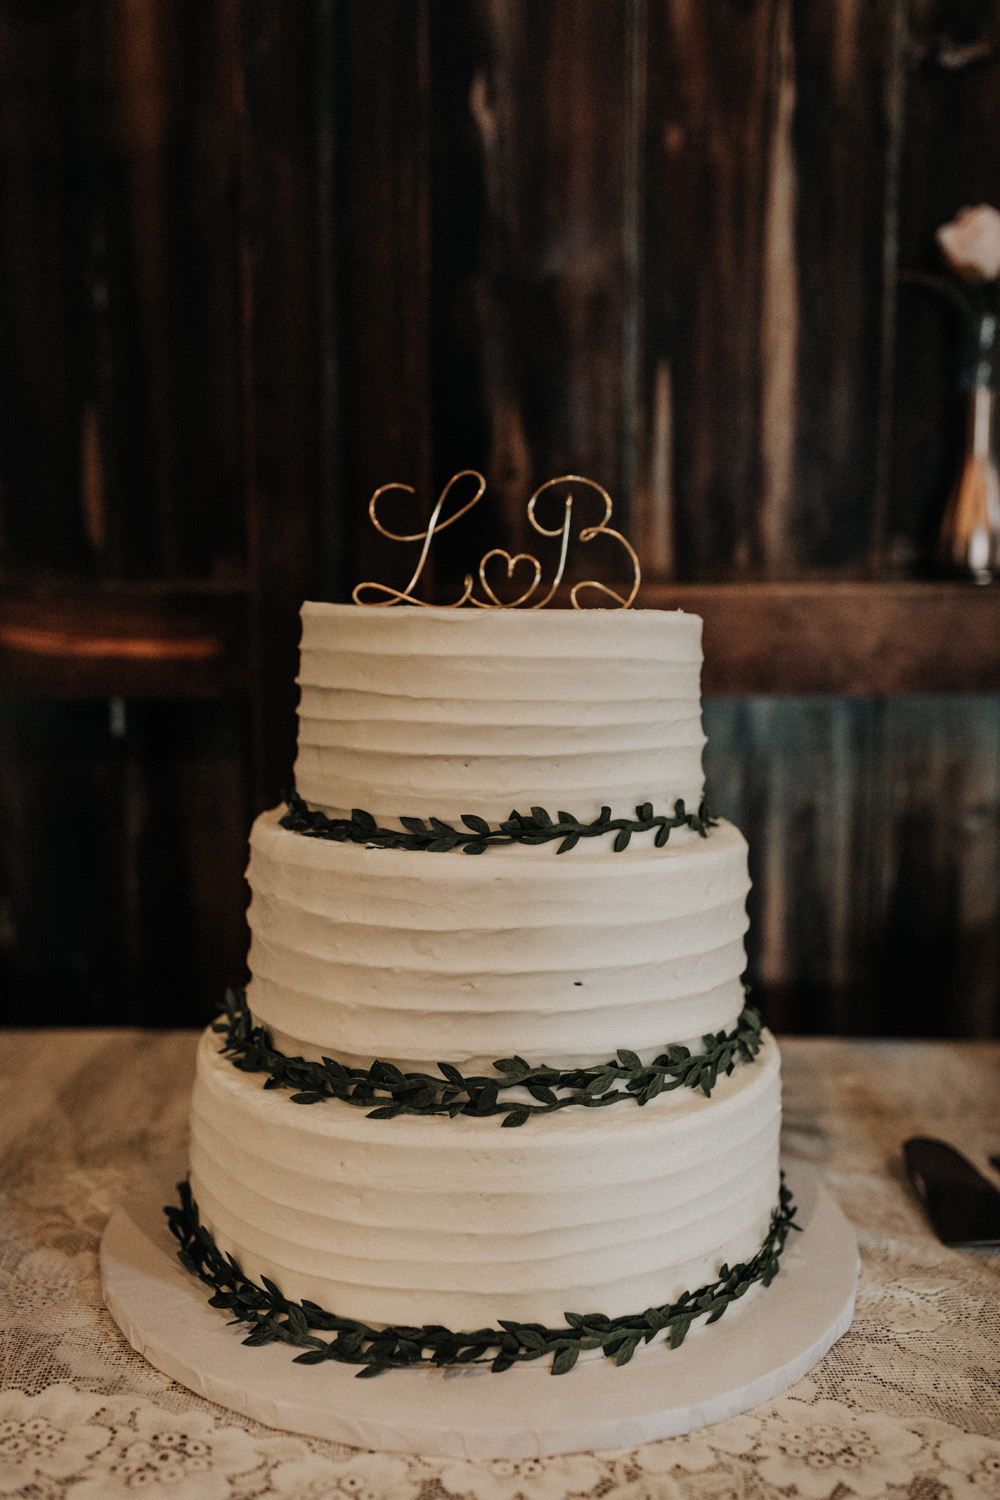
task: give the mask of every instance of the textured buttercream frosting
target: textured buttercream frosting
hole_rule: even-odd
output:
[[[706,836],[656,849],[649,833],[614,854],[610,834],[557,856],[555,846],[494,848],[480,856],[377,849],[310,838],[280,827],[280,811],[262,815],[252,831],[249,879],[252,891],[249,1001],[256,1021],[269,1027],[280,1050],[313,1057],[329,1054],[365,1067],[376,1057],[424,1071],[443,1059],[466,1069],[486,1068],[511,1052],[562,1068],[604,1061],[623,1045],[649,1059],[670,1042],[690,1042],[707,1032],[732,1028],[743,1006],[745,903],[748,886],[745,840],[731,824],[720,824]]]
[[[720,1080],[710,1099],[688,1089],[660,1096],[642,1108],[629,1102],[598,1110],[568,1109],[508,1131],[491,1119],[404,1116],[381,1121],[344,1102],[298,1107],[221,1058],[210,1032],[202,1042],[193,1103],[191,1185],[204,1222],[250,1276],[268,1275],[292,1299],[307,1298],[342,1315],[382,1324],[440,1323],[456,1329],[472,1329],[505,1318],[559,1325],[566,1311],[635,1314],[715,1279],[721,1264],[749,1260],[763,1241],[778,1194],[779,1078],[777,1048],[769,1038],[757,1061]]]
[[[675,798],[697,811],[702,793],[700,698],[701,620],[678,611],[495,611],[395,608],[372,608],[310,603],[302,611],[299,730],[296,787],[306,802],[341,817],[358,807],[393,823],[402,815],[456,819],[467,811],[495,821],[534,805],[567,810],[583,821],[597,817],[603,804],[631,817],[637,803],[656,799],[658,811],[672,812]]]
[[[599,1109],[573,1106],[505,1130],[495,1118],[402,1115],[380,1120],[339,1099],[302,1107],[232,1066],[209,1031],[200,1050],[192,1114],[192,1188],[205,1224],[251,1276],[268,1275],[286,1294],[374,1324],[495,1325],[497,1318],[559,1325],[566,1311],[634,1314],[715,1279],[721,1264],[751,1259],[764,1239],[778,1195],[779,1063],[775,1042],[716,1082],[710,1098],[687,1088]],[[643,833],[618,853],[604,834],[558,855],[556,843],[489,848],[475,856],[330,842],[282,827],[280,808],[257,818],[250,841],[250,1010],[283,1053],[366,1066],[377,1058],[407,1070],[434,1071],[439,1061],[485,1072],[501,1056],[567,1069],[602,1062],[626,1048],[647,1061],[674,1042],[700,1049],[703,1034],[732,1029],[743,1007],[746,844],[732,825],[674,830],[663,848]],[[313,807],[338,818],[359,807],[392,828],[404,817],[499,820],[537,806],[592,821],[604,806],[627,818],[644,802],[669,815],[680,798],[692,812],[701,802],[700,619],[677,612],[482,612],[304,605],[297,793]]]

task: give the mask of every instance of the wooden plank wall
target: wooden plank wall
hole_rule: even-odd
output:
[[[542,480],[573,470],[608,486],[652,584],[921,578],[962,433],[953,324],[930,296],[896,286],[897,265],[933,266],[932,230],[967,201],[1000,201],[1000,15],[997,0],[835,0],[816,6],[785,0],[470,0],[72,0],[0,11],[0,625],[83,598],[178,628],[198,599],[235,649],[224,672],[157,677],[158,688],[91,672],[73,701],[46,700],[44,675],[0,703],[0,980],[21,1018],[199,1020],[243,963],[241,863],[250,812],[277,793],[291,760],[295,605],[307,590],[338,598],[360,577],[405,581],[410,560],[368,530],[363,507],[376,484],[411,482],[418,516],[456,469],[481,467],[490,487],[475,519],[447,534],[431,581],[442,601],[488,544],[519,550],[528,538],[524,500]],[[708,783],[717,806],[746,828],[753,854],[751,973],[773,1022],[792,1029],[993,1034],[1000,1028],[1000,697],[926,692],[910,698],[713,698],[706,705]]]
[[[613,491],[651,580],[884,579],[923,575],[963,430],[953,325],[930,297],[897,289],[897,266],[934,266],[933,229],[968,202],[1000,201],[1000,22],[997,7],[877,0],[871,5],[610,0],[602,5],[484,1],[433,7],[420,54],[431,72],[429,325],[433,420],[402,437],[403,469],[371,471],[371,482],[433,474],[433,494],[455,470],[475,463],[488,476],[490,509],[441,555],[437,598],[447,599],[483,537],[514,552],[530,544],[523,503],[537,484],[559,472],[587,473]],[[1000,701],[995,696],[714,701],[706,704],[708,786],[719,808],[748,830],[755,876],[749,974],[775,1023],[792,1029],[990,1034],[1000,1027]],[[363,276],[350,289],[359,326],[381,291]],[[351,447],[382,458],[375,425],[348,430]],[[399,558],[374,542],[366,565],[386,577]],[[360,114],[369,73],[349,69]]]
[[[250,815],[287,785],[294,745],[296,609],[304,594],[330,589],[317,539],[334,487],[328,431],[317,415],[334,386],[328,309],[318,297],[321,205],[319,157],[329,130],[329,39],[312,7],[233,0],[73,0],[0,9],[0,735],[0,1018],[24,1023],[201,1024],[245,972],[244,865]],[[13,651],[27,631],[38,647]]]

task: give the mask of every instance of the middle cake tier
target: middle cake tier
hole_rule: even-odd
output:
[[[736,828],[722,821],[703,838],[690,834],[659,849],[634,844],[614,854],[607,836],[558,855],[550,848],[493,848],[484,856],[377,849],[303,836],[280,826],[281,808],[259,816],[253,828],[248,878],[252,891],[249,1008],[282,1052],[318,1059],[327,1054],[353,1066],[366,1066],[377,1058],[407,1070],[432,1070],[440,1060],[472,1071],[514,1054],[559,1068],[586,1067],[606,1060],[624,1046],[648,1062],[668,1044],[698,1045],[703,1034],[733,1028],[743,1007],[745,900],[749,888],[745,840]]]

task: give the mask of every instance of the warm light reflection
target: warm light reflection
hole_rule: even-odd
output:
[[[210,637],[174,638],[101,636],[73,633],[63,630],[4,625],[0,629],[0,643],[11,649],[49,656],[108,657],[149,660],[202,660],[220,655],[223,649],[222,642]]]

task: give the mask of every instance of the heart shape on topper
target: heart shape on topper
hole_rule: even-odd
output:
[[[503,608],[515,608],[527,601],[535,591],[541,579],[541,564],[533,555],[521,553],[512,555],[505,549],[493,548],[484,555],[479,566],[479,579],[485,593],[495,606]],[[516,567],[521,563],[527,563],[532,566],[534,575],[530,585],[512,601],[502,601],[486,579],[486,568],[492,558],[502,558],[506,563],[506,577],[508,582],[512,580]]]

